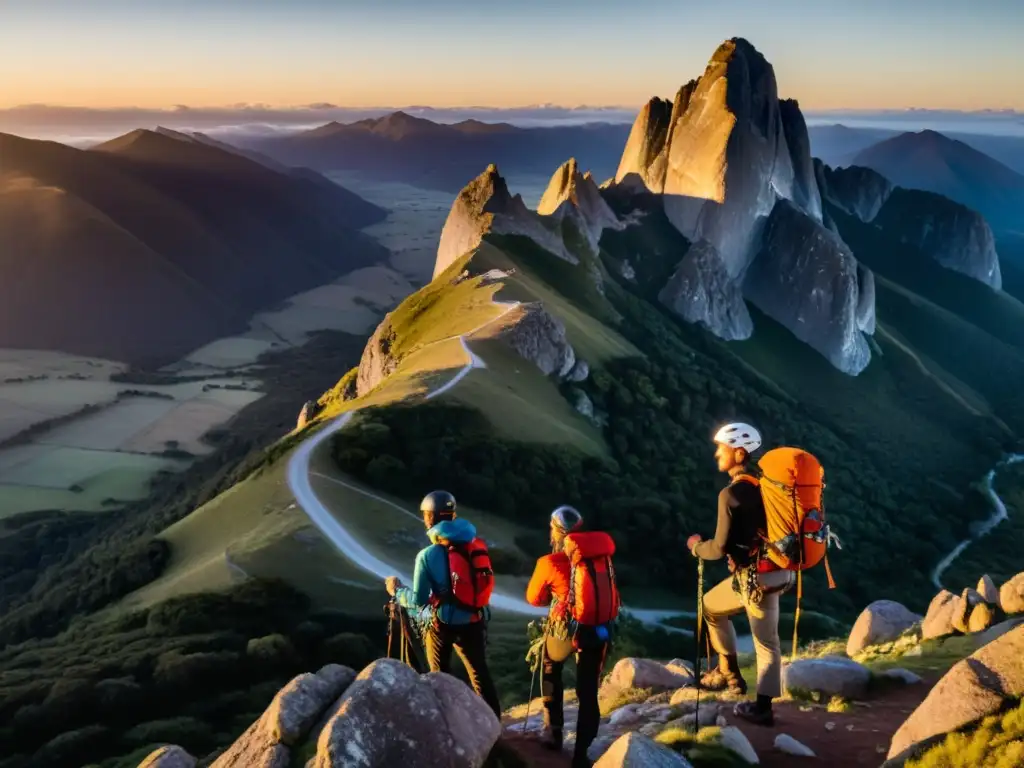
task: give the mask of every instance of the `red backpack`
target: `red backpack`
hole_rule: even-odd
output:
[[[569,594],[567,602],[569,616],[580,625],[597,626],[610,622],[617,617],[621,602],[617,586],[612,558],[615,551],[614,541],[608,534],[601,532],[580,532],[566,535],[563,552],[569,557],[571,568]]]
[[[469,612],[479,612],[488,605],[495,586],[495,578],[487,546],[483,539],[478,537],[466,544],[447,543],[450,587],[448,601]]]

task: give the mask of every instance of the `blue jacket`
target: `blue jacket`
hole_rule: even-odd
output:
[[[403,607],[413,612],[418,612],[423,621],[432,619],[432,609],[429,602],[431,595],[435,595],[443,601],[450,588],[450,575],[448,571],[448,555],[446,547],[436,543],[440,537],[454,543],[468,543],[476,537],[476,529],[468,520],[461,518],[449,521],[442,521],[426,532],[432,543],[420,551],[416,558],[412,587],[403,586],[396,589],[395,600]],[[471,623],[472,614],[450,603],[441,602],[438,619],[447,624],[459,625]]]

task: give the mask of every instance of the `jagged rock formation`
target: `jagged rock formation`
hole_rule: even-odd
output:
[[[486,233],[522,235],[529,237],[546,250],[575,264],[579,260],[566,249],[562,236],[546,227],[541,218],[527,208],[520,195],[511,195],[496,166],[492,163],[482,174],[468,184],[457,197],[442,229],[433,276],[436,277],[462,256],[477,247]]]
[[[857,262],[824,217],[818,176],[811,156],[807,127],[796,101],[779,99],[774,69],[748,41],[737,37],[720,45],[701,78],[682,87],[670,108],[667,101],[651,99],[636,119],[615,179],[620,191],[658,194],[668,220],[693,244],[658,298],[686,321],[701,324],[723,339],[748,339],[754,328],[742,299],[749,299],[848,374],[860,373],[870,360],[870,351],[860,332],[874,330],[873,278],[857,270]]]
[[[865,309],[860,306],[858,265],[852,253],[842,240],[789,201],[780,199],[768,220],[761,251],[745,278],[744,292],[755,305],[791,330],[795,336],[820,352],[839,370],[855,375],[866,367],[870,359],[870,351],[861,330],[861,324],[868,325]]]
[[[356,380],[356,394],[360,397],[372,390],[377,386],[398,367],[399,361],[391,352],[396,336],[390,322],[391,314],[389,312],[377,327],[365,346],[361,357]]]
[[[1024,626],[1020,626],[984,646],[967,658],[954,665],[929,693],[927,697],[902,725],[893,737],[888,754],[889,760],[902,759],[944,737],[946,733],[962,728],[1002,708],[1008,699],[1020,697],[1024,692]]]
[[[981,214],[938,194],[917,190],[895,188],[874,219],[875,224],[901,241],[912,245],[944,267],[964,274],[996,289],[1002,288],[1002,278],[992,230]]]
[[[857,166],[833,169],[815,157],[814,169],[819,191],[822,197],[841,209],[865,222],[872,222],[894,189],[892,183],[878,172],[868,168]]]
[[[603,198],[590,173],[582,174],[579,169],[576,160],[572,158],[560,167],[552,177],[538,205],[537,212],[559,222],[570,221],[585,239],[591,253],[596,256],[599,250],[598,245],[602,231],[606,228],[621,229],[625,226],[616,216]]]
[[[496,337],[506,343],[519,355],[534,364],[547,376],[554,375],[560,379],[570,378],[578,361],[573,348],[566,338],[565,326],[559,319],[547,312],[539,302],[528,304],[521,305],[522,313],[516,321],[500,331]]]
[[[669,280],[658,296],[659,301],[688,322],[703,325],[720,337],[727,340],[739,340],[748,338],[753,333],[753,324],[742,295],[741,284],[729,275],[715,247],[706,241],[701,241],[690,248]]]

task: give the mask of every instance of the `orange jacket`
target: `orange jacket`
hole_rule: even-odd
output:
[[[557,600],[564,605],[568,599],[571,569],[569,560],[566,554],[561,552],[539,557],[526,591],[526,600],[533,606],[544,606],[550,604],[553,598]]]

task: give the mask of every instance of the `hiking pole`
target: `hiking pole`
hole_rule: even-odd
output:
[[[546,641],[550,625],[550,618],[545,624],[545,628],[537,658],[532,670],[530,687],[527,706],[526,715],[523,722],[522,733],[525,735],[528,723],[534,688],[538,670],[542,665],[543,654],[546,648]],[[541,685],[543,689],[543,681]]]
[[[700,714],[699,707],[701,683],[700,671],[701,635],[703,621],[704,571],[704,560],[698,557],[697,572],[697,600],[694,667],[696,687],[694,731],[695,736],[699,730],[699,718]]]
[[[386,657],[391,658],[393,639],[393,630],[395,614],[394,609],[394,601],[390,600],[384,607],[384,611],[388,616],[387,647]]]

